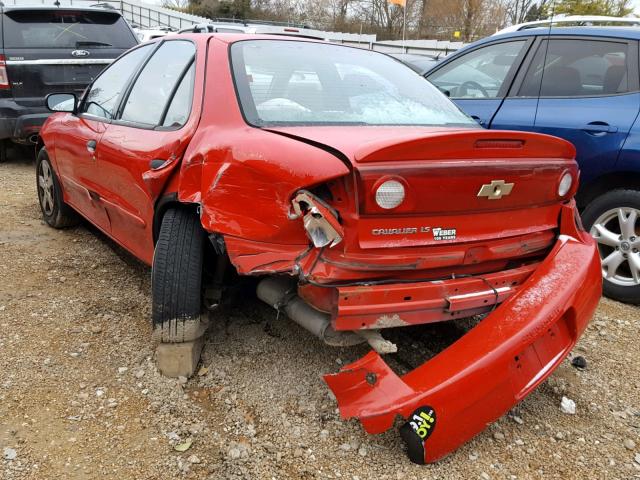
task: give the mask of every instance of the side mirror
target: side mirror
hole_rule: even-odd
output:
[[[46,100],[46,104],[48,109],[53,112],[62,112],[75,113],[77,106],[77,98],[75,94],[69,93],[55,93],[47,95]]]

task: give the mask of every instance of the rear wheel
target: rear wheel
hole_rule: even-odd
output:
[[[627,303],[640,304],[640,191],[619,189],[611,191],[597,198],[589,204],[583,213],[582,217],[585,227],[597,241],[602,262],[603,286],[603,291],[606,296]]]
[[[155,341],[167,343],[174,343],[191,341],[200,337],[206,329],[206,318],[203,314],[202,287],[202,280],[205,234],[195,213],[185,208],[171,208],[164,215],[155,249],[152,272],[152,315]]]
[[[37,188],[39,203],[45,222],[50,226],[56,228],[64,228],[74,226],[79,223],[79,216],[73,209],[64,202],[61,187],[54,170],[51,164],[46,150],[44,148],[39,151],[36,163],[37,181]]]

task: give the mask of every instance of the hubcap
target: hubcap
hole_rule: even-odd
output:
[[[53,188],[54,190],[53,176],[49,162],[47,160],[43,160],[40,164],[38,175],[38,186],[40,202],[42,209],[46,216],[50,216],[53,212],[54,208],[54,195]]]
[[[640,211],[634,208],[622,207],[604,212],[595,222],[591,230],[591,234],[597,241],[602,263],[602,274],[605,279],[615,284],[623,286],[634,286],[640,284],[640,239],[637,232],[637,221]]]

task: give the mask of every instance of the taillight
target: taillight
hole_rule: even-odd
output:
[[[569,172],[565,172],[562,176],[558,185],[558,196],[562,197],[566,196],[570,191],[573,184],[573,175]]]
[[[4,55],[0,55],[0,89],[10,89],[8,76],[7,74],[5,57]]]
[[[383,209],[388,210],[396,208],[404,201],[405,195],[405,188],[403,184],[396,180],[387,180],[378,186],[375,192],[375,197],[377,205]]]

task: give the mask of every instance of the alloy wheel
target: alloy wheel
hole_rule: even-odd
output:
[[[640,211],[634,208],[622,207],[606,211],[596,219],[591,229],[591,234],[597,241],[602,263],[602,274],[607,281],[622,286],[633,286],[640,285],[640,236],[637,231]]]
[[[54,187],[53,174],[49,162],[45,160],[40,162],[40,166],[38,174],[38,186],[40,202],[43,211],[46,216],[49,216],[53,214],[55,204],[54,195]]]

